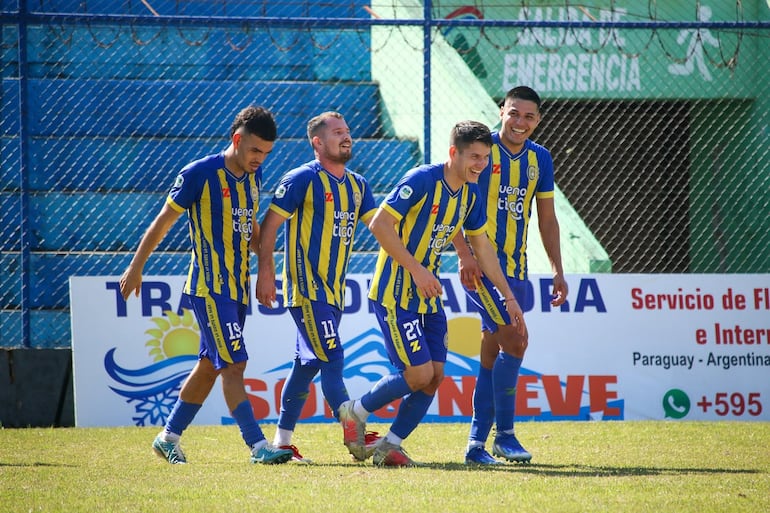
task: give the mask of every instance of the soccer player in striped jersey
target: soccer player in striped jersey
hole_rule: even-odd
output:
[[[322,392],[336,418],[341,404],[350,398],[343,380],[344,356],[338,329],[344,307],[345,280],[357,222],[368,223],[376,209],[371,189],[364,177],[346,168],[346,163],[351,159],[353,143],[348,125],[341,113],[329,111],[312,118],[307,124],[307,134],[316,159],[290,171],[281,179],[261,226],[257,298],[264,305],[271,308],[276,299],[275,268],[273,254],[279,227],[286,222],[284,236],[283,299],[297,327],[295,359],[282,391],[280,412],[274,442],[275,446],[293,450],[294,461],[308,462],[290,441],[309,392],[310,383],[319,372]],[[368,433],[370,452],[377,437],[375,433]]]
[[[449,157],[445,163],[424,165],[409,171],[388,195],[375,214],[369,226],[381,245],[369,295],[370,302],[382,331],[389,358],[398,371],[384,377],[359,399],[344,403],[340,411],[345,443],[351,453],[358,458],[365,457],[365,422],[369,413],[378,410],[396,399],[404,397],[389,431],[376,445],[372,460],[376,466],[411,466],[415,464],[400,445],[410,435],[424,417],[443,378],[447,352],[447,321],[441,298],[443,291],[438,277],[441,253],[463,229],[469,239],[482,270],[504,293],[506,311],[521,332],[525,331],[523,314],[500,267],[494,249],[487,237],[484,203],[476,183],[487,166],[492,140],[489,129],[479,122],[465,121],[455,125],[451,131]]]
[[[201,333],[199,359],[183,384],[176,402],[166,421],[164,429],[153,441],[153,451],[173,465],[187,462],[179,442],[182,434],[192,421],[213,387],[218,376],[222,376],[222,387],[227,406],[239,427],[243,439],[251,451],[251,463],[284,463],[292,458],[291,450],[278,449],[269,444],[256,420],[243,383],[243,376],[248,358],[242,334],[250,293],[249,255],[258,249],[259,226],[256,221],[263,163],[273,147],[278,132],[272,113],[261,107],[250,106],[238,113],[231,126],[229,146],[222,152],[204,157],[185,166],[176,178],[161,210],[147,229],[131,262],[120,279],[121,293],[126,300],[132,292],[138,295],[141,288],[143,268],[149,257],[181,214],[187,211],[192,249],[191,260],[182,298],[194,312]]]
[[[554,182],[553,161],[548,150],[529,139],[541,119],[539,95],[529,87],[519,86],[508,91],[501,109],[501,128],[493,137],[492,156],[486,171],[479,180],[480,193],[486,198],[487,232],[509,284],[520,305],[529,310],[533,300],[527,280],[527,237],[532,207],[536,203],[539,231],[553,271],[553,306],[559,306],[567,299],[568,289],[562,270],[559,226],[554,207]],[[519,371],[528,342],[528,332],[521,332],[502,306],[502,298],[473,255],[462,239],[458,238],[455,242],[460,264],[460,276],[468,296],[480,309],[482,320],[482,336],[479,373],[473,399],[474,411],[465,458],[467,464],[494,464],[501,463],[486,451],[485,445],[494,421],[496,425],[496,434],[491,453],[509,461],[528,462],[533,457],[520,443],[514,433],[515,392]]]

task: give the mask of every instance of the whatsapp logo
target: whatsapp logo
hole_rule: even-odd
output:
[[[679,389],[670,389],[663,397],[662,403],[665,414],[665,418],[680,419],[687,415],[691,406],[690,400],[687,394],[683,391]]]

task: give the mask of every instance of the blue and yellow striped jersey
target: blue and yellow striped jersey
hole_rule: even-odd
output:
[[[281,216],[289,220],[284,233],[284,249],[283,290],[285,306],[299,306],[304,299],[323,302],[344,309],[345,278],[352,248],[357,221],[367,222],[374,214],[376,207],[370,187],[364,177],[347,169],[343,177],[338,178],[327,172],[318,161],[314,160],[288,172],[280,181],[269,208]]]
[[[458,191],[452,191],[444,180],[444,164],[429,164],[413,169],[402,178],[380,206],[399,220],[395,228],[406,248],[424,266],[438,277],[442,252],[454,238],[463,228],[470,236],[485,232],[486,220],[480,191],[476,184],[465,183]],[[440,298],[426,299],[419,295],[411,275],[382,249],[380,249],[368,297],[390,308],[397,306],[406,310],[421,313],[436,313],[442,306]]]
[[[178,212],[187,211],[192,245],[192,257],[184,290],[187,294],[203,297],[209,295],[222,296],[247,305],[250,297],[249,242],[254,228],[261,184],[262,167],[237,179],[225,166],[224,153],[205,157],[189,164],[182,169],[167,197],[167,203]]]
[[[522,150],[513,156],[504,145],[500,143],[499,134],[494,132],[490,163],[479,179],[479,187],[486,200],[487,229],[489,238],[497,250],[500,265],[507,276],[522,280],[527,278],[527,237],[534,198],[545,198],[554,196],[554,174],[552,156],[546,148],[530,140],[526,141]]]

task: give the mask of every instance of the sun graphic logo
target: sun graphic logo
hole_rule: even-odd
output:
[[[149,320],[157,326],[144,332],[154,337],[144,345],[150,348],[149,354],[155,362],[181,355],[197,354],[199,347],[200,330],[190,310],[184,308],[182,317],[171,311],[165,311],[166,317],[154,317]]]
[[[153,337],[144,344],[149,348],[148,355],[153,361],[150,365],[137,369],[127,368],[118,364],[115,359],[116,348],[110,349],[105,356],[104,365],[106,371],[115,384],[109,388],[135,406],[135,415],[131,418],[137,426],[162,425],[176,402],[182,383],[192,369],[197,359],[200,333],[199,327],[195,321],[190,310],[182,308],[182,316],[170,311],[164,311],[165,317],[154,317],[149,320],[155,325],[144,333]]]

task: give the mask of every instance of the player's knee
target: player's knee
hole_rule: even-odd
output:
[[[502,351],[517,357],[522,358],[528,346],[528,334],[520,334],[510,324],[500,329],[500,337],[498,337],[499,346]]]
[[[414,367],[409,367],[404,373],[404,377],[412,391],[421,390],[429,386],[434,378],[434,370],[432,365],[426,364],[425,364]]]
[[[212,381],[216,380],[221,371],[215,368],[210,360],[206,358],[202,358],[196,365],[192,370],[191,375],[198,379]]]
[[[342,373],[344,369],[344,359],[336,359],[334,360],[326,361],[316,360],[311,363],[305,365],[307,366],[309,365],[324,374]]]
[[[246,362],[245,361],[239,362],[228,365],[221,370],[220,373],[223,379],[242,379],[245,371],[246,366]]]
[[[434,395],[439,387],[443,379],[443,373],[434,372],[433,376],[428,385],[420,390],[429,395]]]
[[[525,353],[528,346],[528,341],[526,337],[513,340],[503,349],[506,353],[519,358],[523,358]]]

